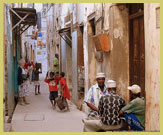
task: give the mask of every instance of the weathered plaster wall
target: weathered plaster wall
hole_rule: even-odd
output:
[[[84,82],[85,78],[84,73],[84,54],[83,39],[83,27],[79,27],[81,28],[78,28],[77,36],[78,40],[77,43],[78,41],[77,57],[78,55],[77,61],[78,71],[77,75],[78,73],[77,78],[78,76],[77,80],[78,78],[78,85],[77,83],[78,87],[78,90],[79,94],[78,92],[79,99],[83,98],[84,96],[84,90],[85,92],[84,87]]]
[[[146,124],[145,124],[147,132],[148,131],[159,131],[160,129],[160,28],[156,28],[156,8],[160,7],[160,4],[153,4],[146,3],[148,4],[144,4],[144,8],[145,32],[145,81],[146,101]]]
[[[104,9],[103,8],[104,12],[103,15],[104,13],[104,31],[109,31],[110,25],[110,18],[109,20],[110,16],[110,13],[109,15],[111,5],[113,4],[111,3],[104,3],[103,7]]]
[[[88,80],[85,84],[85,86],[87,82],[88,84],[87,90],[86,88],[85,91],[86,93],[87,91],[90,87],[96,83],[96,65],[95,54],[95,50],[94,43],[92,39],[93,33],[90,22],[89,23],[88,16],[91,14],[95,12],[95,4],[93,3],[85,3],[85,23],[87,23],[86,26],[88,28],[84,29],[84,40],[86,39],[86,43],[85,41],[84,45],[88,46],[86,48],[84,47],[85,49],[89,49],[84,51],[87,51],[86,58],[87,56],[86,61],[88,60],[88,66],[84,65],[86,66],[85,69],[86,73],[85,71],[85,78],[88,78]],[[86,38],[85,37],[86,35],[88,37]],[[85,58],[84,56],[84,60],[85,62]],[[87,71],[88,69],[88,73]],[[86,30],[88,31],[85,31]]]
[[[61,27],[60,23],[61,25],[61,3],[55,3],[53,7],[53,24],[54,22],[53,27],[53,43],[55,48],[55,52],[52,53],[55,55],[55,53],[59,54],[59,62],[60,60],[59,66],[61,72],[62,69],[62,65],[61,63],[62,59],[61,61],[62,55],[60,54],[61,48],[61,38],[58,33],[58,31]],[[57,46],[58,44],[58,48]],[[57,11],[59,12],[56,12]]]
[[[61,62],[62,68],[62,72],[65,72],[66,74],[66,44],[64,40],[62,38],[61,41],[61,60],[62,64]]]
[[[84,31],[83,38],[84,38],[83,42],[83,46],[84,50],[83,49],[84,53],[84,64],[85,70],[84,68],[85,72],[85,76],[84,74],[85,78],[85,82],[84,80],[85,86],[84,87],[85,91],[85,95],[87,93],[89,89],[88,80],[88,72],[89,74],[88,67],[88,30],[87,15],[87,9],[85,6],[84,11],[84,16],[83,20],[84,24]],[[87,114],[88,112],[88,108],[85,103],[83,106],[83,112],[84,110]]]
[[[65,74],[66,72],[66,77],[67,83],[69,90],[72,90],[72,75],[73,77],[72,72],[72,64],[74,61],[72,63],[72,49],[73,48],[69,47],[70,46],[66,44],[66,59],[65,57],[66,61],[66,70]]]
[[[109,35],[111,39],[111,45],[112,49],[110,53],[103,53],[103,63],[96,61],[95,56],[95,52],[96,52],[93,41],[92,40],[92,35],[93,37],[91,26],[90,28],[90,23],[88,23],[88,60],[89,65],[88,70],[88,76],[89,80],[88,81],[88,85],[89,87],[95,83],[96,82],[95,77],[97,72],[104,72],[106,75],[106,82],[108,79],[112,79],[117,81],[117,91],[127,102],[129,97],[127,87],[129,83],[129,56],[128,25],[128,10],[125,6],[122,11],[121,9],[116,6],[110,6],[113,5],[109,3],[105,4],[97,3],[93,6],[92,4],[93,9],[89,9],[89,14],[87,13],[89,15],[91,10],[92,11],[96,11],[96,18],[95,16],[96,24],[96,35],[100,34],[104,32],[109,32]],[[98,18],[100,18],[101,17],[104,16],[104,20]],[[101,24],[104,23],[103,25]]]
[[[81,24],[83,22],[84,14],[84,3],[77,3],[77,14],[78,20],[78,24]]]
[[[3,26],[4,24],[3,33],[3,72],[2,70],[3,74],[3,86],[0,87],[3,87],[3,123],[5,123],[5,118],[7,107],[7,101],[8,85],[8,80],[7,65],[7,25],[6,27],[7,21],[7,17],[6,19],[7,14],[6,14],[7,12],[6,11],[7,9],[5,5],[4,4],[4,9],[3,9],[5,14],[4,15],[3,20],[4,18]]]
[[[95,3],[95,15],[96,13],[95,19],[96,23],[95,21],[96,31],[96,35],[102,34],[103,32],[102,24],[103,22],[103,17],[102,19],[103,15],[102,13],[103,7],[102,9],[103,5],[102,3]],[[102,72],[103,72],[102,69],[102,62],[100,62],[96,61],[97,65],[96,67],[96,71],[97,73]],[[96,52],[96,50],[95,48],[95,53],[97,53],[97,55],[99,55],[99,52]]]
[[[7,20],[6,28],[7,32],[6,34],[7,38],[6,36],[7,42],[6,46],[7,52],[7,57],[6,62],[7,66],[6,70],[7,68],[7,76],[6,76],[8,87],[7,85],[8,90],[7,95],[7,108],[5,109],[8,109],[8,115],[10,116],[12,113],[14,109],[15,104],[14,97],[14,73],[13,75],[14,71],[14,67],[13,54],[13,42],[12,38],[13,40],[12,24],[9,8],[7,8],[6,11],[6,22]],[[11,4],[7,5],[10,6],[10,5]]]
[[[96,83],[96,66],[95,51],[95,46],[92,38],[93,34],[91,26],[89,22],[88,23],[88,53],[89,51],[88,55],[88,59],[89,67],[88,71],[89,69],[88,76],[89,80],[88,81],[89,88]]]
[[[72,75],[72,101],[73,99],[74,103],[77,103],[78,99],[78,87],[76,86],[78,86],[77,71],[77,57],[78,59],[77,55],[77,51],[78,53],[77,48],[77,44],[78,46],[77,42],[78,38],[77,40],[77,31],[74,31],[72,34],[72,73],[71,71]]]
[[[62,45],[62,71],[65,72],[66,76],[67,84],[70,91],[72,90],[72,79],[73,75],[72,74],[72,63],[73,65],[72,58],[72,48],[62,39],[61,45]],[[71,12],[73,7],[71,3],[63,3],[65,4],[61,4],[61,17],[60,15],[61,23],[61,28],[65,28],[67,27],[65,19],[66,16],[70,15]],[[66,36],[63,37],[67,40],[69,40],[66,37]],[[71,33],[68,33],[70,34],[69,37],[71,36]],[[68,35],[68,34],[67,32],[66,35]]]
[[[53,10],[53,6],[52,6],[47,13],[47,21],[46,19],[47,25],[47,44],[48,56],[49,70],[53,70],[53,60],[55,56],[55,51],[53,37],[53,32],[54,34],[53,27],[53,22],[54,24],[53,18],[53,14],[54,14]]]
[[[111,40],[111,51],[108,53],[104,53],[104,60],[102,68],[105,73],[107,77],[106,79],[112,79],[116,81],[117,83],[117,93],[121,95],[127,102],[128,100],[129,96],[127,88],[129,83],[129,44],[128,25],[128,10],[124,5],[123,10],[120,10],[117,6],[113,6],[109,8],[111,9],[106,8],[105,11],[105,17],[109,19],[109,26],[105,23],[107,22],[105,19],[105,22],[104,27],[107,28],[109,27],[109,36]],[[107,17],[107,13],[108,15],[110,17]]]
[[[87,12],[86,16],[88,16],[95,11],[95,3],[84,3],[85,8],[87,8]]]
[[[72,30],[72,99],[75,104],[77,104],[78,100],[78,35],[77,28],[73,29]],[[72,16],[73,20],[72,18],[73,21],[72,24],[75,25],[78,23],[78,5],[79,4],[76,3],[72,4],[73,9],[72,12],[73,18]]]

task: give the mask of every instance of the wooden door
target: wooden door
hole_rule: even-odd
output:
[[[141,87],[142,91],[141,92],[141,96],[145,97],[145,50],[144,33],[144,12],[142,6],[137,6],[138,9],[135,9],[136,5],[134,8],[133,4],[130,9],[130,17],[129,15],[130,21],[129,20],[130,26],[130,28],[129,26],[130,32],[129,34],[130,38],[130,85],[137,84]],[[132,11],[136,11],[137,12],[132,12]],[[132,8],[134,9],[131,9]]]

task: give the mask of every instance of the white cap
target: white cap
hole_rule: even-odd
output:
[[[116,88],[116,82],[113,80],[108,80],[107,83],[107,88]]]
[[[141,89],[139,85],[134,84],[134,85],[128,87],[128,88],[133,94],[137,94],[141,92]]]
[[[96,78],[96,79],[99,78],[105,78],[105,74],[103,73],[97,73]]]

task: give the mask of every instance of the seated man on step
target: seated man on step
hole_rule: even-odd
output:
[[[98,107],[99,101],[102,95],[106,95],[107,93],[105,83],[105,74],[103,73],[97,73],[96,78],[97,83],[90,88],[85,97],[84,102],[86,103],[90,110],[88,116],[89,117],[94,117],[98,116]]]
[[[120,110],[120,114],[123,115],[124,115],[125,118],[127,123],[131,129],[131,130],[135,130],[140,131],[144,130],[145,116],[145,102],[143,96],[141,99],[140,95],[141,89],[138,85],[133,85],[127,88],[130,90],[130,94],[131,100],[129,104],[128,104]]]
[[[112,80],[108,80],[110,81],[107,81],[108,94],[104,96],[102,96],[99,102],[98,111],[98,113],[100,117],[95,120],[88,119],[88,118],[83,120],[84,124],[84,132],[95,132],[101,130],[107,131],[110,130],[120,130],[122,128],[123,124],[121,120],[119,112],[121,109],[121,108],[125,106],[125,101],[117,94],[116,93],[116,82]]]

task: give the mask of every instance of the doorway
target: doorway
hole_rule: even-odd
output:
[[[145,97],[145,49],[144,32],[144,4],[129,4],[129,43],[129,50],[130,74],[130,85],[137,84],[141,87],[141,96]]]
[[[85,79],[84,68],[84,52],[83,41],[83,37],[84,27],[83,25],[79,27],[78,30],[78,35],[77,33],[78,37],[78,44],[77,53],[78,51],[77,56],[77,63],[78,67],[76,68],[78,68],[77,73],[78,71],[78,99],[82,99],[83,101],[84,97],[84,91],[85,93],[84,86]]]

